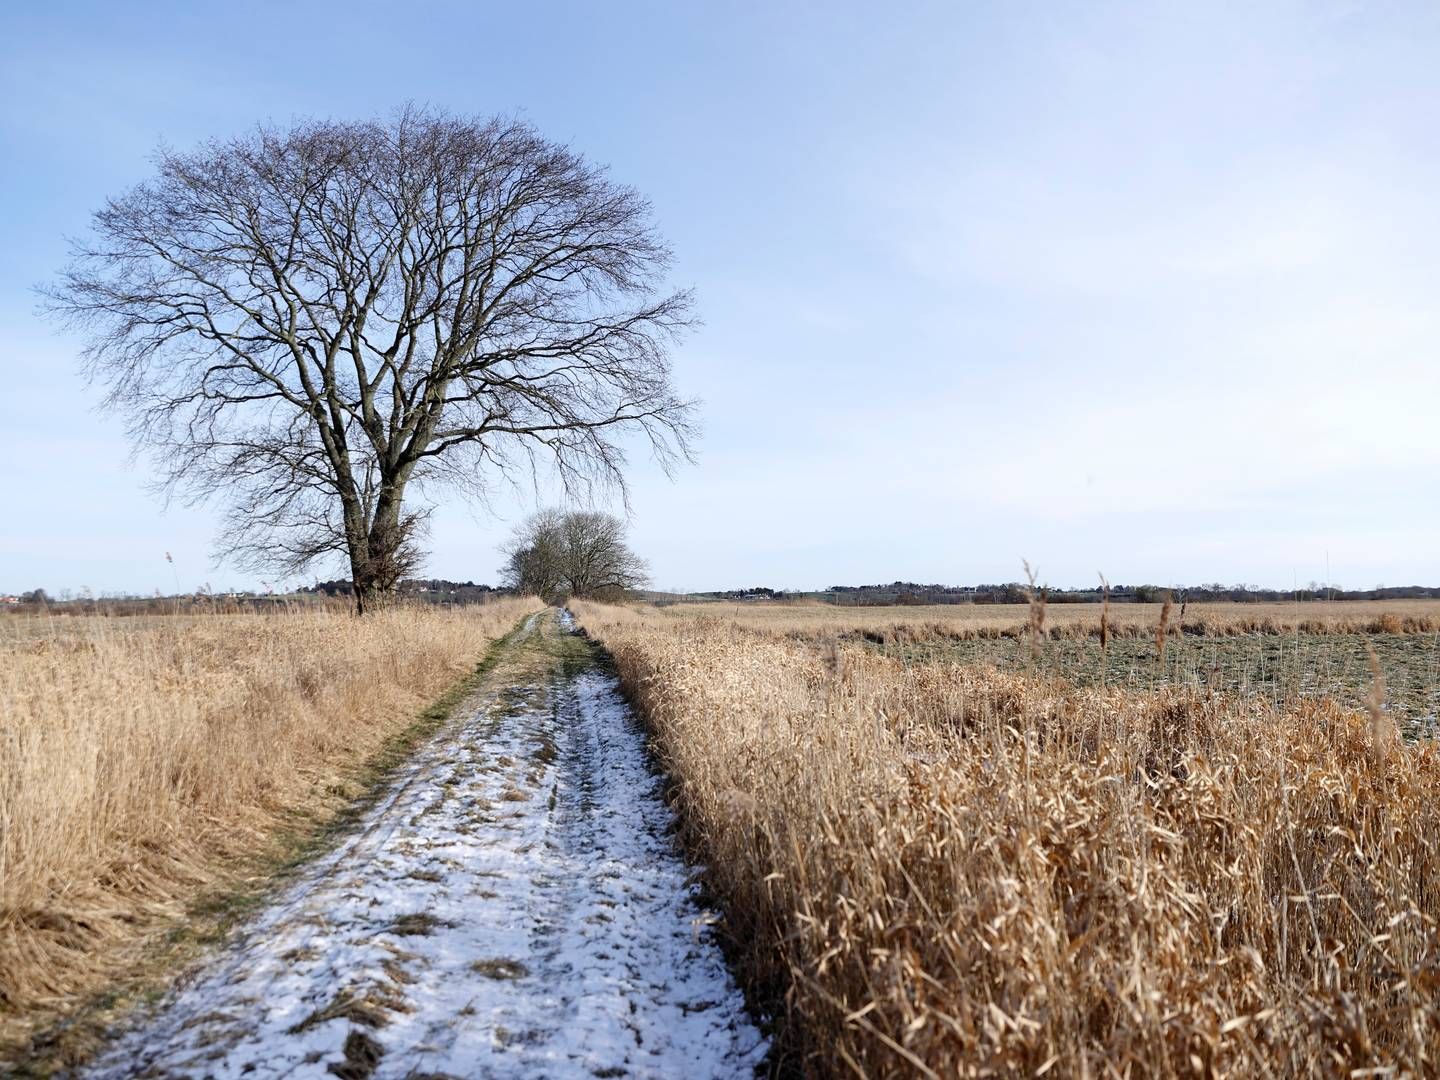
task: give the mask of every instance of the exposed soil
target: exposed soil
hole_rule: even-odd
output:
[[[1440,634],[1358,634],[1294,635],[1248,634],[1228,637],[1180,636],[1169,639],[1163,665],[1158,662],[1154,640],[1142,638],[1116,638],[1104,651],[1095,639],[1045,641],[1033,660],[1027,639],[943,640],[873,646],[883,652],[916,662],[988,662],[1008,670],[1028,670],[1033,663],[1043,673],[1059,675],[1084,686],[1105,682],[1147,691],[1166,683],[1261,695],[1277,701],[1303,696],[1329,696],[1361,709],[1373,683],[1367,647],[1373,648],[1386,681],[1386,705],[1407,735],[1435,737],[1440,709]]]

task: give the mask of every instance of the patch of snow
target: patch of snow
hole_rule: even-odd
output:
[[[174,991],[149,1019],[119,1037],[85,1074],[96,1078],[149,1077],[277,1078],[446,1076],[708,1078],[751,1077],[767,1050],[713,941],[688,870],[669,837],[674,823],[646,754],[644,737],[612,677],[590,670],[508,689],[424,750],[406,776],[334,856],[311,868],[214,963]]]

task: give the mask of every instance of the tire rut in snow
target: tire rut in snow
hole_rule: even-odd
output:
[[[87,1072],[94,1077],[619,1077],[748,1077],[765,1054],[765,1042],[748,1017],[669,835],[673,822],[647,758],[643,736],[611,677],[579,659],[582,649],[551,619],[527,625],[516,647],[552,651],[548,670],[508,688],[427,747],[393,795],[371,811],[358,835],[301,879],[220,958],[172,993],[153,1016],[118,1039]]]

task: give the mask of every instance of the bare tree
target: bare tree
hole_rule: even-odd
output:
[[[75,244],[72,264],[49,294],[56,313],[87,331],[86,370],[109,387],[108,404],[124,411],[138,446],[156,451],[162,489],[196,501],[221,493],[228,503],[224,548],[241,565],[295,573],[328,556],[348,562],[360,612],[416,566],[424,511],[409,496],[447,489],[482,498],[494,482],[553,467],[568,491],[624,483],[623,435],[640,432],[666,467],[688,452],[693,405],[675,394],[668,349],[690,323],[691,295],[659,289],[670,258],[640,195],[521,122],[459,118],[409,107],[389,122],[311,122],[205,146],[194,153],[159,152],[157,175],[95,214],[93,239]]]
[[[521,524],[503,550],[508,558],[501,577],[508,586],[550,598],[562,593],[579,597],[615,597],[643,586],[648,580],[648,565],[627,546],[625,522],[612,515],[598,512],[543,510]]]
[[[529,518],[515,529],[511,539],[502,549],[507,558],[500,575],[501,583],[522,593],[550,598],[560,593],[565,584],[561,530],[562,513],[557,510],[542,510]]]

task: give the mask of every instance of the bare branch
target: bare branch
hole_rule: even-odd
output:
[[[474,495],[496,478],[549,468],[571,492],[600,485],[624,492],[625,440],[640,432],[666,468],[689,456],[696,407],[673,390],[669,351],[693,323],[691,294],[660,289],[671,258],[640,195],[525,124],[502,118],[475,120],[408,107],[388,122],[311,122],[157,156],[155,177],[98,211],[91,239],[74,245],[72,263],[49,294],[54,314],[87,331],[86,370],[108,387],[107,404],[126,415],[135,444],[156,453],[162,488],[192,500],[221,496],[230,506],[225,548],[240,561],[298,572],[319,560],[345,558],[361,598],[383,589],[390,567],[413,557],[418,516],[404,507],[409,485]]]

